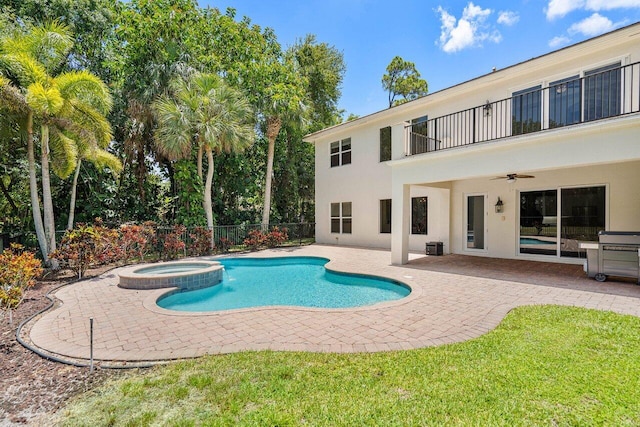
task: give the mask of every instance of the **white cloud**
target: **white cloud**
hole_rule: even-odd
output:
[[[584,5],[584,0],[550,0],[546,9],[546,16],[548,20],[553,20],[553,19],[562,17],[573,10],[582,8]]]
[[[508,11],[501,11],[497,20],[497,23],[502,24],[509,26],[511,26],[515,24],[519,21],[519,16],[516,12]]]
[[[558,36],[551,39],[548,43],[549,47],[554,48],[569,44],[571,40],[571,39],[565,36]]]
[[[545,9],[547,19],[551,20],[562,17],[574,10],[584,10],[594,12],[602,11],[625,8],[640,8],[640,0],[550,0],[547,7]]]
[[[585,36],[591,37],[599,35],[612,30],[615,26],[612,21],[607,18],[595,13],[587,18],[570,26],[568,30],[568,34],[581,34]]]
[[[480,45],[483,41],[488,40],[496,43],[503,39],[498,31],[489,27],[486,23],[487,19],[492,12],[492,9],[484,9],[469,2],[463,11],[461,18],[457,19],[446,11],[441,5],[435,10],[440,14],[441,26],[441,32],[439,40],[439,44],[442,50],[448,53],[451,53],[475,46]]]

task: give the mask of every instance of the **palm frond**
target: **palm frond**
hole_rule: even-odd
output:
[[[63,62],[74,44],[70,29],[67,25],[57,20],[53,20],[34,27],[28,36],[29,44],[29,53],[41,63],[50,73]]]
[[[51,152],[51,167],[55,174],[61,178],[66,178],[74,171],[78,156],[77,147],[75,141],[60,131],[52,129],[49,144]]]
[[[160,97],[153,105],[156,113],[158,124],[155,134],[155,143],[156,147],[161,154],[172,160],[183,158],[187,158],[190,154],[193,137],[191,125],[186,115],[177,103],[167,97]]]
[[[93,133],[95,140],[99,148],[105,148],[111,143],[113,136],[111,126],[106,117],[98,111],[90,106],[76,99],[72,99],[67,103],[65,108],[60,112],[60,116],[69,118],[87,131]]]
[[[22,51],[16,51],[14,52],[0,52],[0,69],[5,76],[11,80],[16,85],[25,87],[36,82],[47,82],[48,75],[43,65],[38,62],[35,58],[26,52]]]
[[[52,115],[58,113],[64,104],[64,99],[56,87],[45,87],[41,82],[35,82],[27,87],[26,100],[28,104],[36,113],[46,115]]]
[[[13,113],[20,114],[25,114],[28,110],[28,105],[24,94],[20,92],[20,90],[12,85],[8,79],[0,75],[0,106]]]
[[[106,84],[95,75],[87,71],[82,71],[75,71],[63,73],[54,78],[53,82],[58,88],[65,99],[77,99],[95,108],[101,113],[105,115],[112,109],[112,97]]]
[[[95,150],[88,152],[86,157],[82,157],[88,160],[92,163],[99,169],[103,170],[108,168],[109,170],[114,176],[119,174],[122,170],[123,166],[120,160],[114,155],[105,150],[99,149]]]

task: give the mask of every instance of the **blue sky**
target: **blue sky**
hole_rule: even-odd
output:
[[[397,0],[393,1],[369,0],[200,0],[200,6],[213,6],[224,12],[228,6],[237,9],[237,17],[248,16],[254,24],[274,29],[279,41],[285,48],[307,34],[315,34],[318,41],[328,43],[343,52],[347,69],[342,88],[342,97],[338,105],[348,114],[365,115],[387,108],[387,95],[381,87],[381,78],[392,58],[397,55],[416,64],[418,70],[428,83],[431,93],[490,72],[493,67],[502,68],[630,24],[640,21],[640,0],[571,0],[453,1]]]

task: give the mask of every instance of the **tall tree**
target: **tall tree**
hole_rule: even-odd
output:
[[[68,28],[63,24],[53,21],[30,28],[26,33],[15,33],[0,39],[0,67],[16,93],[24,96],[26,116],[26,126],[33,213],[39,240],[43,238],[40,228],[40,215],[35,178],[35,163],[33,143],[34,122],[39,123],[40,130],[42,193],[44,212],[44,241],[40,241],[43,258],[47,261],[48,254],[55,249],[55,224],[49,170],[51,165],[56,175],[67,177],[75,168],[79,147],[88,146],[97,150],[100,145],[107,146],[111,139],[110,127],[103,114],[111,108],[111,97],[105,84],[91,73],[84,71],[70,71],[53,75],[60,68],[73,44]]]
[[[303,88],[299,76],[295,74],[290,63],[276,61],[264,67],[266,81],[271,83],[263,95],[264,99],[260,106],[264,121],[265,133],[268,141],[267,164],[266,170],[262,224],[265,228],[270,221],[273,168],[276,141],[285,120],[296,122],[301,120],[305,106]]]
[[[413,100],[425,95],[428,93],[428,85],[426,80],[422,79],[413,62],[403,60],[400,56],[395,56],[385,70],[388,72],[382,77],[382,86],[388,93],[389,107]]]
[[[303,76],[308,107],[309,126],[304,132],[312,132],[341,122],[341,111],[337,104],[341,95],[341,88],[346,68],[342,52],[326,43],[317,42],[315,35],[309,34],[289,48],[286,54],[293,60],[296,72]]]
[[[173,96],[161,96],[153,105],[157,115],[158,125],[155,135],[155,143],[161,153],[171,159],[189,158],[194,147],[197,152],[198,173],[202,177],[202,157],[204,152],[207,158],[208,166],[203,198],[208,227],[213,227],[213,215],[211,194],[214,169],[214,153],[227,152],[240,152],[253,143],[254,134],[253,113],[247,101],[241,93],[227,84],[216,74],[195,74],[191,78],[177,80],[174,85]]]

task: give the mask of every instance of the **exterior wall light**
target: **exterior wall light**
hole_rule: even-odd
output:
[[[483,107],[484,115],[486,117],[493,115],[492,114],[492,105],[488,99]]]
[[[495,212],[498,213],[503,213],[504,207],[503,201],[502,201],[499,196],[497,202],[495,205]]]

